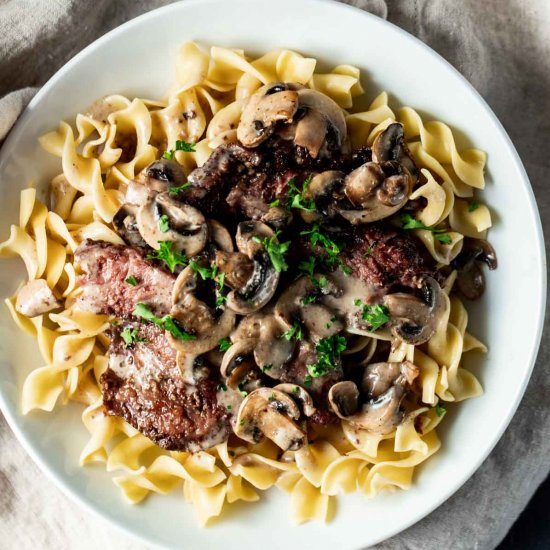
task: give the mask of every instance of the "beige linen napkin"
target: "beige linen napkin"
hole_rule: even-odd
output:
[[[525,164],[533,185],[547,236],[550,229],[550,156],[548,149],[550,125],[550,4],[547,0],[348,0],[349,3],[392,21],[418,37],[441,54],[466,76],[490,104],[510,134]],[[550,442],[550,374],[547,369],[550,353],[548,321],[537,365],[523,401],[509,428],[493,452],[472,478],[452,498],[426,518],[402,533],[375,547],[396,550],[491,549],[502,539],[549,470]],[[0,0],[0,98],[0,142],[7,133],[37,88],[64,63],[85,46],[107,31],[144,12],[170,2],[159,0],[41,0]],[[72,548],[79,549],[115,548],[122,550],[145,548],[74,505],[42,474],[22,449],[0,415],[0,547],[26,549]]]

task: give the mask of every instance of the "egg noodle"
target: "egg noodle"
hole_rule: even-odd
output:
[[[61,121],[58,129],[40,138],[42,147],[61,160],[62,172],[51,181],[51,208],[39,202],[35,188],[22,190],[19,218],[8,239],[0,245],[0,257],[21,256],[31,280],[42,278],[63,302],[62,311],[28,318],[15,310],[16,295],[5,302],[16,324],[36,338],[45,365],[31,372],[23,385],[22,412],[48,411],[70,400],[84,404],[82,420],[91,437],[79,457],[82,466],[101,462],[131,503],[140,503],[150,492],[165,494],[177,488],[194,507],[201,526],[220,514],[226,502],[259,500],[261,492],[275,486],[289,494],[291,521],[330,520],[331,498],[359,489],[369,498],[384,490],[409,489],[415,467],[426,460],[441,447],[435,429],[444,416],[443,401],[455,402],[482,394],[482,388],[472,373],[462,367],[462,354],[487,348],[467,331],[468,312],[451,290],[454,278],[451,274],[444,287],[445,312],[432,338],[420,347],[404,343],[393,346],[387,361],[410,361],[418,367],[423,406],[407,413],[404,421],[389,435],[377,435],[353,427],[343,420],[338,427],[313,426],[308,446],[284,453],[268,439],[253,445],[233,437],[209,450],[196,453],[164,451],[119,417],[104,415],[99,379],[108,366],[109,317],[80,311],[74,307],[79,291],[73,253],[84,239],[124,244],[110,223],[124,199],[126,186],[138,173],[181,138],[196,144],[196,152],[175,151],[175,157],[187,173],[204,163],[217,145],[236,140],[236,130],[246,99],[263,84],[278,81],[297,82],[325,93],[345,109],[349,135],[353,147],[371,145],[376,136],[396,120],[404,125],[406,143],[423,176],[411,199],[425,198],[426,205],[417,218],[429,228],[446,221],[450,238],[441,243],[429,229],[413,230],[439,266],[448,266],[461,250],[464,236],[483,239],[492,222],[488,208],[482,204],[469,208],[475,189],[483,189],[486,154],[476,149],[458,150],[451,129],[440,121],[424,122],[417,112],[407,106],[394,113],[384,92],[377,96],[365,112],[353,110],[357,98],[363,95],[359,68],[341,64],[327,73],[315,73],[317,61],[288,50],[274,50],[253,61],[240,50],[211,47],[209,55],[192,42],[182,45],[176,65],[176,84],[163,100],[131,99],[116,94],[99,100],[84,114],[78,114],[74,126]],[[346,359],[366,366],[379,341],[375,336],[349,335]],[[130,141],[136,146],[130,159],[122,147]],[[181,116],[194,111],[195,117]]]

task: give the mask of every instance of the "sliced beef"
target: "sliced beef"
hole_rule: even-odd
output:
[[[230,412],[217,401],[217,380],[201,377],[194,385],[184,381],[176,362],[176,352],[169,344],[163,331],[154,325],[132,323],[113,327],[109,352],[109,367],[101,378],[104,406],[107,414],[121,417],[146,436],[165,449],[194,452],[211,447],[224,441],[230,434]],[[120,333],[125,330],[138,330],[134,335],[134,343],[127,345]]]
[[[84,273],[79,282],[82,288],[82,293],[77,300],[78,307],[85,310],[125,318],[131,317],[136,303],[146,303],[157,316],[167,315],[171,308],[171,296],[175,275],[160,267],[151,260],[146,259],[146,252],[141,249],[102,242],[85,241],[75,252],[75,259]],[[134,287],[125,281],[131,275],[138,281]]]
[[[414,238],[405,232],[386,224],[376,223],[356,227],[351,234],[346,247],[341,255],[342,262],[353,270],[353,275],[372,285],[385,288],[400,287],[407,287],[418,288],[420,279],[425,275],[434,275],[434,267]]]

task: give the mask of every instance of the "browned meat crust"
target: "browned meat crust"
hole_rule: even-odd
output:
[[[158,317],[169,313],[171,306],[171,294],[175,276],[146,258],[143,250],[126,246],[115,245],[108,243],[87,241],[78,248],[75,254],[75,259],[84,273],[79,282],[83,290],[77,301],[78,307],[94,313],[112,315],[123,318],[131,317],[136,303],[147,303]],[[136,277],[137,285],[133,286],[125,281],[130,276]]]
[[[348,245],[342,253],[342,261],[353,270],[353,275],[372,285],[387,288],[398,286],[404,286],[418,288],[420,279],[425,275],[433,275],[434,269],[423,255],[421,249],[413,237],[389,225],[378,223],[356,227],[353,231]]]
[[[185,382],[176,364],[176,352],[168,343],[163,331],[154,325],[136,324],[114,327],[111,332],[110,367],[101,377],[104,405],[107,414],[122,417],[143,434],[165,449],[196,452],[224,441],[230,433],[229,411],[217,402],[216,393],[217,382],[208,378],[200,379],[194,386]],[[137,342],[127,347],[121,337],[122,328],[138,328]]]

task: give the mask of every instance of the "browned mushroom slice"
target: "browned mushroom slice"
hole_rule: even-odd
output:
[[[199,210],[187,204],[177,201],[166,192],[150,196],[146,202],[140,207],[137,213],[137,224],[141,235],[148,245],[157,250],[161,241],[169,241],[173,243],[173,249],[178,252],[183,252],[189,256],[194,256],[203,250],[208,239],[208,225],[204,216]]]
[[[332,386],[328,393],[329,402],[333,411],[340,417],[354,426],[377,434],[384,435],[392,432],[403,420],[405,414],[401,405],[414,380],[418,376],[419,370],[416,366],[406,361],[402,363],[385,363],[367,367],[367,374],[363,381],[363,385],[367,391],[368,400],[360,405],[360,395],[357,386],[351,381],[340,382]],[[390,369],[384,379],[380,379],[380,372],[385,368]],[[369,371],[370,367],[374,368]]]
[[[342,188],[345,176],[343,172],[335,170],[328,170],[315,175],[304,190],[302,194],[305,199],[314,201],[316,211],[312,212],[305,210],[300,210],[300,215],[306,223],[312,223],[322,217],[328,218],[332,218],[338,213],[334,203],[343,197]]]
[[[15,309],[21,314],[31,318],[54,310],[60,307],[62,303],[54,294],[44,279],[36,279],[28,282],[21,288],[17,294]]]
[[[235,321],[235,314],[230,310],[226,308],[218,318],[214,310],[196,296],[199,286],[198,276],[190,266],[183,270],[175,281],[172,293],[172,300],[173,304],[170,314],[187,332],[194,335],[195,339],[187,341],[179,340],[169,334],[167,336],[170,343],[177,350],[185,354],[197,354],[205,353],[215,348],[220,340],[229,336],[234,327]],[[206,284],[205,280],[200,283]]]
[[[267,315],[260,320],[258,339],[255,346],[254,353],[255,360],[257,364],[266,375],[275,379],[280,379],[283,375],[285,371],[285,366],[292,357],[294,352],[295,342],[291,339],[283,338],[285,330],[273,315]]]
[[[252,262],[253,268],[249,278],[244,285],[236,288],[229,293],[226,301],[227,307],[238,313],[245,315],[255,312],[267,304],[274,294],[278,284],[280,275],[273,266],[262,242],[266,238],[273,237],[274,231],[265,224],[257,221],[245,221],[238,225],[236,237],[237,247],[241,253],[246,255]]]
[[[405,142],[404,135],[404,129],[402,123],[392,123],[376,137],[372,147],[372,151],[373,161],[379,163],[386,161],[395,161],[405,168],[411,176],[414,184],[418,178],[418,169]]]
[[[412,179],[408,172],[401,170],[398,164],[385,162],[382,167],[374,162],[367,162],[346,176],[345,185],[346,196],[356,209],[349,209],[341,208],[339,211],[342,216],[353,224],[359,224],[377,221],[392,215],[404,206],[412,189]]]
[[[289,286],[281,295],[275,306],[274,313],[279,321],[288,331],[297,320],[305,327],[310,335],[316,340],[328,337],[338,333],[344,328],[342,322],[336,318],[333,310],[324,305],[310,302],[308,298],[317,295],[329,294],[333,288],[330,284],[321,289],[313,283],[310,278],[304,276],[299,279]]]
[[[261,216],[260,220],[264,223],[275,230],[279,229],[283,229],[291,224],[293,219],[292,213],[287,209],[280,206],[270,207],[266,213]]]
[[[264,436],[271,440],[283,450],[298,450],[307,442],[307,435],[298,422],[300,417],[300,410],[292,398],[282,391],[268,388],[260,388],[250,393],[244,400],[239,408],[235,430],[235,434],[242,439],[251,443],[259,443]]]
[[[320,92],[307,88],[298,90],[300,118],[296,124],[294,143],[307,149],[311,157],[316,158],[324,151],[334,151],[343,149],[347,136],[347,128],[343,110],[331,98]]]
[[[263,86],[252,95],[244,109],[237,130],[237,137],[242,144],[248,147],[255,147],[269,137],[273,132],[276,123],[281,121],[290,122],[298,108],[298,95],[296,91],[290,89],[286,83],[276,83]]]
[[[388,308],[391,319],[391,328],[393,335],[410,344],[417,345],[427,342],[434,333],[445,310],[445,301],[441,287],[433,277],[425,277],[422,281],[422,288],[423,300],[411,294],[401,293],[388,294],[384,298],[384,305]]]
[[[457,289],[466,299],[473,300],[479,299],[483,295],[485,288],[485,278],[481,267],[481,263],[485,263],[491,271],[496,269],[498,264],[495,250],[488,241],[480,239],[474,239],[466,238],[461,252],[455,259],[452,264],[457,270],[457,274],[456,285]]]
[[[185,183],[186,179],[182,166],[177,162],[173,160],[160,159],[152,163],[139,174],[135,180],[131,181],[128,185],[125,200],[128,204],[143,205],[149,197],[157,193],[167,192],[170,187],[178,187]]]
[[[225,352],[220,369],[220,373],[226,380],[227,386],[232,389],[247,392],[257,389],[260,383],[259,376],[249,376],[256,368],[256,364],[254,360],[254,352],[256,344],[256,339],[238,340]]]
[[[138,206],[131,204],[123,204],[119,209],[115,215],[112,222],[115,229],[119,236],[128,244],[134,246],[147,246],[147,244],[142,237],[138,227],[136,218],[138,209]]]
[[[214,244],[217,250],[220,250],[226,253],[231,253],[234,249],[233,245],[233,241],[229,232],[221,223],[210,218],[207,222],[208,228],[209,237],[210,241]]]
[[[290,383],[282,383],[274,386],[274,389],[285,393],[294,399],[299,405],[304,416],[311,417],[317,410],[309,393],[302,387],[298,385]]]

